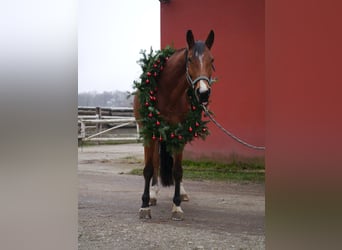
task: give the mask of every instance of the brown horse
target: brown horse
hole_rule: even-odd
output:
[[[211,76],[214,68],[213,63],[214,59],[210,51],[214,41],[214,32],[211,30],[205,42],[201,41],[195,41],[192,31],[188,30],[186,36],[187,44],[187,48],[177,50],[168,60],[158,81],[158,90],[156,94],[157,101],[156,106],[164,120],[170,124],[175,124],[183,122],[191,108],[188,99],[187,92],[188,88],[193,88],[196,98],[201,105],[208,105],[211,88]],[[181,184],[183,172],[182,167],[182,163],[183,149],[171,155],[168,151],[164,142],[160,142],[157,140],[152,140],[144,149],[145,166],[143,172],[145,182],[144,191],[142,197],[142,205],[139,211],[140,218],[151,218],[150,204],[155,204],[156,200],[155,193],[158,181],[158,169],[160,165],[160,175],[163,186],[171,186],[174,182],[175,188],[173,200],[172,219],[179,220],[183,220],[183,212],[180,206],[182,200],[181,195],[186,199],[186,194]],[[135,97],[134,102],[134,114],[138,122],[140,118],[139,109],[141,104],[139,102],[138,93]],[[151,178],[152,180],[151,197],[150,194],[150,188]]]

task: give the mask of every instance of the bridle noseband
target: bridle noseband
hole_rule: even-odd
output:
[[[192,88],[194,88],[196,83],[201,80],[203,80],[207,81],[210,86],[211,86],[211,84],[215,81],[211,78],[209,79],[208,77],[204,76],[200,76],[198,77],[194,80],[192,80],[192,79],[188,72],[188,66],[186,69],[186,77],[188,82]]]
[[[193,89],[195,88],[195,84],[199,81],[202,80],[204,80],[208,82],[208,83],[210,87],[215,80],[211,77],[209,78],[206,76],[200,76],[196,78],[193,80],[190,75],[188,71],[188,52],[189,52],[187,48],[186,51],[186,78],[188,82]]]

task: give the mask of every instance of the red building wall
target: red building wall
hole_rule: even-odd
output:
[[[266,175],[266,241],[267,249],[277,249],[283,245],[287,249],[325,249],[327,245],[331,249],[340,249],[342,245],[341,236],[341,228],[342,152],[342,62],[341,1],[271,0],[266,0],[266,106],[266,152],[265,159],[267,168]]]
[[[218,121],[228,130],[242,139],[254,145],[265,145],[265,47],[264,0],[170,0],[170,3],[161,3],[161,47],[172,44],[178,49],[186,46],[185,34],[188,29],[192,29],[196,39],[205,40],[211,28],[215,33],[215,40],[212,50],[215,60],[216,72],[214,76],[218,78],[218,82],[213,85],[210,108],[215,114]],[[209,158],[214,160],[229,161],[235,159],[263,159],[264,152],[247,148],[228,137],[210,122],[209,128],[212,134],[205,141],[197,140],[186,147],[185,154],[186,158]]]

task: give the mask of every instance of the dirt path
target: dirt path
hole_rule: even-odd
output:
[[[79,150],[78,168],[79,182],[79,249],[211,249],[265,249],[264,216],[265,209],[264,184],[240,184],[205,181],[184,181],[184,185],[190,198],[190,202],[183,202],[182,206],[185,214],[185,221],[174,221],[170,220],[172,204],[173,188],[161,188],[158,199],[157,206],[152,207],[152,220],[139,220],[138,215],[143,187],[143,176],[126,175],[132,168],[143,167],[143,149],[141,144],[127,144],[123,145],[99,146],[85,147]]]

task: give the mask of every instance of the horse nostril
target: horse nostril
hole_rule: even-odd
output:
[[[199,89],[200,88],[196,89],[196,93],[198,97],[199,97],[201,93]]]

